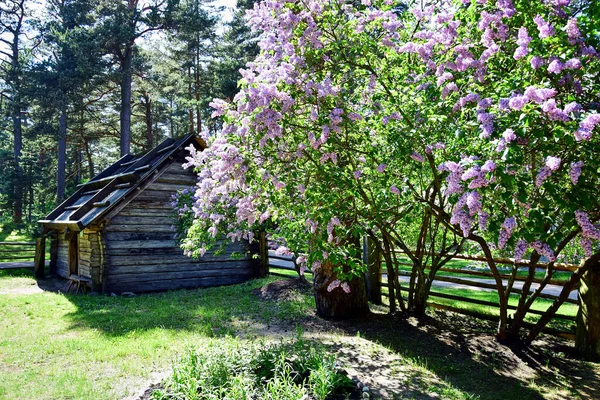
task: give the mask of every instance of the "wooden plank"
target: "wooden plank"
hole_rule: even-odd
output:
[[[46,239],[44,235],[36,239],[36,250],[34,262],[34,274],[36,278],[43,278],[45,273],[45,264],[46,266],[45,257],[45,241]]]
[[[255,268],[254,264],[250,262],[220,261],[214,261],[201,264],[160,264],[148,265],[126,266],[111,266],[107,275],[113,277],[120,276],[125,280],[136,280],[143,281],[157,279],[175,279],[198,276],[221,276],[230,274],[233,275],[247,273],[252,273]]]
[[[495,290],[496,292],[497,288],[495,283],[491,283],[477,282],[466,279],[454,278],[452,277],[436,276],[435,281],[449,282],[473,287],[489,289]],[[559,297],[548,294],[540,293],[537,297],[555,300]],[[523,290],[515,288],[512,288],[511,293],[521,294]],[[573,304],[578,304],[578,301],[573,299],[568,298],[564,301]],[[532,293],[532,291],[529,292]]]
[[[113,279],[121,283],[135,283],[150,282],[167,281],[193,279],[206,278],[213,278],[234,277],[239,276],[248,277],[252,276],[253,272],[251,268],[240,268],[235,270],[229,269],[223,269],[182,271],[176,271],[156,273],[140,274],[132,274],[108,275],[109,282]]]
[[[107,291],[119,293],[126,291],[137,292],[141,292],[158,291],[180,289],[190,289],[195,288],[228,285],[240,283],[247,281],[250,277],[242,276],[230,277],[216,277],[198,278],[160,281],[140,282],[129,282],[107,281]]]
[[[186,189],[190,189],[190,185],[184,184],[180,184],[168,182],[167,183],[161,182],[155,182],[148,186],[149,187],[145,190],[164,191],[172,192],[173,194],[179,191]]]
[[[499,303],[491,302],[483,300],[468,298],[460,296],[446,294],[433,291],[429,291],[429,296],[437,297],[452,300],[460,301],[475,304],[499,308]],[[568,320],[575,321],[577,317],[563,314],[555,314],[555,318],[563,319]],[[546,312],[530,309],[528,312],[529,314],[542,315]],[[506,307],[510,310],[515,310],[518,308],[515,306],[509,305]],[[408,288],[404,287],[401,287],[402,290],[408,291]]]
[[[36,242],[0,242],[0,246],[6,245],[7,246],[22,246],[20,245],[35,246],[36,244]]]
[[[182,175],[169,173],[165,173],[160,175],[156,181],[156,182],[161,183],[173,183],[182,185],[186,185],[191,188],[197,184],[198,180],[195,176],[186,175]]]
[[[174,233],[170,226],[160,225],[143,225],[121,224],[115,224],[117,225],[109,224],[106,229],[107,232],[113,231],[114,232],[169,232]]]
[[[175,223],[176,221],[174,217],[142,216],[124,216],[118,215],[111,220],[111,224],[126,225],[165,225],[169,227]]]
[[[117,216],[134,216],[139,217],[137,216],[145,217],[143,216],[172,217],[175,215],[175,211],[172,209],[155,209],[127,207],[121,211]]]
[[[147,189],[142,191],[135,199],[141,200],[166,201],[171,201],[171,196],[175,193],[171,191],[153,190]]]
[[[183,250],[180,250],[179,254],[158,255],[152,252],[148,252],[144,254],[136,254],[132,257],[130,254],[124,255],[116,255],[111,252],[110,255],[110,262],[111,266],[130,266],[154,264],[164,265],[175,264],[205,264],[209,262],[220,261],[220,262],[235,261],[250,261],[258,263],[260,260],[252,258],[249,254],[240,259],[231,257],[231,252],[221,254],[207,253],[202,258],[193,258],[183,255]]]
[[[516,263],[514,259],[508,258],[499,258],[494,258],[494,262],[498,264],[512,265],[516,265],[522,267],[528,267],[530,263],[526,260]],[[554,263],[554,270],[559,271],[567,271],[572,272],[576,271],[579,267],[573,264]],[[461,254],[457,254],[451,258],[477,261],[487,263],[487,259],[485,257],[465,255]],[[548,264],[546,263],[538,263],[535,268],[547,268]],[[405,254],[403,250],[397,249],[392,250],[397,253]],[[434,254],[439,255],[436,251]]]
[[[174,232],[107,232],[105,237],[107,241],[135,240],[137,241],[142,240],[175,240],[174,236],[177,234]]]
[[[152,209],[156,210],[163,209],[172,211],[173,207],[171,204],[171,200],[141,199],[136,198],[129,203],[127,207],[131,206],[132,207],[139,208]]]
[[[114,256],[128,256],[132,255],[136,257],[143,255],[154,255],[156,260],[161,262],[168,258],[172,256],[178,256],[183,254],[183,250],[178,247],[156,248],[152,249],[142,248],[128,248],[112,249],[107,246],[106,249],[106,254],[112,258]]]
[[[136,248],[145,249],[166,248],[179,247],[178,241],[174,240],[147,240],[115,241],[111,241],[107,240],[107,249],[121,249],[125,248],[127,249]]]
[[[125,248],[113,249],[107,247],[107,252],[112,258],[118,256],[126,256],[135,255],[135,259],[142,256],[153,256],[157,262],[168,262],[169,259],[174,256],[183,256],[183,249],[177,246],[162,248]],[[249,259],[253,257],[249,253],[249,251],[242,248],[234,247],[236,248],[227,248],[221,257],[226,258],[233,252],[243,253],[243,259]],[[205,259],[210,256],[213,252],[208,252],[200,259]]]
[[[468,275],[485,277],[494,278],[494,276],[491,272],[487,272],[467,270],[450,268],[440,268],[439,271],[457,273]],[[564,286],[565,282],[557,280],[551,280],[547,283],[553,285]],[[529,278],[516,276],[514,281],[527,281]],[[511,276],[507,274],[498,274],[503,279],[510,279]],[[544,280],[539,278],[534,278],[531,282],[540,283]],[[425,268],[429,271],[429,266]]]

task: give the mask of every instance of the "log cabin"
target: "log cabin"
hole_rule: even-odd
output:
[[[182,167],[189,152],[186,147],[192,145],[198,149],[205,148],[204,141],[191,134],[179,139],[168,139],[147,153],[136,156],[126,155],[89,181],[79,186],[76,192],[61,204],[44,219],[39,221],[44,235],[52,238],[50,250],[50,270],[65,278],[84,282],[94,291],[105,293],[141,292],[213,286],[239,283],[261,274],[260,262],[255,256],[259,247],[245,242],[227,245],[221,254],[209,253],[198,259],[185,257],[172,227],[177,216],[172,204],[173,194],[196,185],[197,177],[195,173]]]

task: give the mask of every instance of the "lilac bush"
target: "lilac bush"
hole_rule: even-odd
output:
[[[224,118],[223,130],[202,153],[192,152],[187,166],[198,169],[199,179],[194,207],[195,218],[183,247],[197,256],[224,234],[232,240],[251,237],[264,224],[275,226],[293,252],[305,252],[307,265],[317,272],[324,264],[334,265],[334,272],[322,284],[334,292],[363,270],[354,240],[365,234],[380,238],[388,266],[394,262],[392,247],[401,247],[416,266],[410,281],[428,282],[423,273],[425,263],[440,265],[467,240],[478,244],[495,276],[500,302],[499,337],[517,336],[527,311],[542,290],[521,297],[514,319],[508,321],[507,302],[517,271],[515,267],[507,284],[501,280],[493,257],[510,255],[529,263],[529,276],[523,292],[528,291],[540,258],[549,263],[542,287],[550,281],[555,261],[566,253],[583,263],[560,296],[563,300],[598,253],[596,226],[600,212],[597,193],[598,161],[598,55],[577,15],[573,15],[567,2],[493,0],[417,2],[410,7],[393,0],[352,2],[307,0],[299,2],[269,0],[258,4],[248,15],[253,28],[262,32],[259,57],[242,72],[241,90],[232,103],[214,100],[215,116]],[[559,300],[537,324],[535,335],[561,304]]]

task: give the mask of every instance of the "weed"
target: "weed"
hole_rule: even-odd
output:
[[[302,337],[302,328],[297,328],[298,336],[295,340],[271,345],[246,343],[242,346],[239,341],[225,340],[215,341],[205,349],[190,348],[175,367],[171,377],[165,381],[164,388],[155,392],[153,397],[160,400],[173,399],[238,399],[257,398],[287,400],[303,399],[308,395],[317,400],[323,400],[332,395],[346,395],[353,387],[353,382],[341,371],[334,355],[327,352],[326,348],[321,345],[305,341]]]

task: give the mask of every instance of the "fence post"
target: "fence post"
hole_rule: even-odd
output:
[[[363,238],[363,262],[367,267],[367,271],[365,274],[366,287],[368,300],[375,304],[379,305],[382,304],[381,293],[381,266],[380,255],[374,239],[368,235]]]
[[[576,341],[575,346],[579,353],[585,358],[592,361],[600,361],[600,263],[593,266],[584,273],[581,278],[579,291],[580,305],[577,315]]]
[[[36,239],[36,244],[34,262],[34,273],[36,278],[43,278],[45,273],[45,236],[43,235]]]
[[[265,277],[269,272],[269,262],[268,245],[268,241],[266,236],[266,232],[262,231],[259,234],[259,250],[260,262],[259,277]]]

